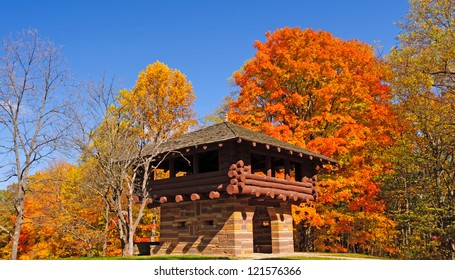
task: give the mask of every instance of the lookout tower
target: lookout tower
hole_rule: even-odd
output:
[[[293,222],[291,214],[291,205],[314,200],[318,197],[317,182],[317,173],[324,164],[335,164],[335,160],[228,122],[224,122],[197,131],[191,132],[166,143],[164,151],[148,185],[153,207],[161,206],[160,244],[151,246],[150,254],[192,254],[240,256],[255,253],[288,253],[294,251],[293,232]]]

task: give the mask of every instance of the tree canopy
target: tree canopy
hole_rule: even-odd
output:
[[[314,244],[318,250],[370,252],[389,249],[386,240],[393,238],[393,222],[385,216],[384,202],[378,199],[380,183],[379,175],[389,169],[385,154],[387,148],[393,144],[398,122],[391,106],[391,91],[387,83],[390,73],[385,65],[375,57],[371,46],[358,41],[344,41],[327,32],[292,28],[284,28],[268,34],[265,42],[255,41],[256,55],[232,76],[239,89],[238,98],[230,104],[228,120],[337,159],[340,165],[336,173],[326,175],[320,184],[321,193],[316,212],[308,210],[304,204],[297,212],[309,216],[297,218],[307,228],[314,227],[304,239],[315,239]],[[303,213],[314,213],[314,217]]]

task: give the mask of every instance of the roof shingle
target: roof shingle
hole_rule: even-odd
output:
[[[240,138],[240,139],[263,144],[267,144],[298,153],[302,153],[308,156],[312,156],[333,164],[338,163],[333,159],[331,158],[288,143],[258,132],[246,128],[229,122],[223,122],[205,128],[188,133],[164,143],[163,152],[177,150],[189,147],[226,141]]]

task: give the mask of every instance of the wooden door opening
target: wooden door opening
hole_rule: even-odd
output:
[[[256,209],[253,218],[253,239],[254,253],[272,253],[272,249],[271,226],[271,220],[266,207],[256,207]]]

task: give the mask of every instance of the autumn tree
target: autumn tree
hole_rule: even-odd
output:
[[[391,215],[397,224],[400,234],[397,241],[400,252],[400,257],[434,259],[455,258],[455,118],[453,113],[455,108],[455,36],[454,28],[455,8],[452,0],[410,0],[407,18],[399,24],[401,31],[398,40],[399,45],[392,50],[388,58],[394,72],[394,78],[391,83],[401,119],[406,122],[406,132],[401,135],[400,144],[394,151],[394,163],[397,167],[396,172],[389,177],[386,187],[387,193],[387,204]]]
[[[157,155],[161,153],[163,143],[170,139],[174,135],[179,135],[188,130],[190,126],[195,124],[192,107],[194,96],[191,84],[181,72],[175,70],[160,62],[154,62],[139,74],[135,87],[130,90],[121,90],[117,97],[116,103],[109,106],[102,121],[98,127],[90,133],[91,140],[85,151],[87,160],[92,160],[100,173],[97,183],[100,186],[110,208],[115,214],[115,222],[118,230],[124,256],[128,256],[133,254],[135,232],[138,227],[147,204],[151,202],[147,189],[147,181],[157,164]],[[135,205],[139,205],[139,209],[135,210]]]
[[[3,172],[0,181],[14,182],[14,196],[13,201],[15,212],[15,222],[12,228],[0,228],[9,232],[12,238],[11,259],[16,259],[21,231],[24,220],[24,208],[29,189],[29,178],[32,172],[39,162],[50,157],[57,149],[61,141],[69,130],[71,122],[65,118],[66,100],[64,89],[68,78],[68,73],[58,47],[48,40],[44,39],[34,30],[27,30],[22,32],[16,37],[8,37],[3,42],[3,51],[0,63],[0,152],[3,160],[0,166]]]
[[[302,239],[307,243],[303,249],[329,251],[347,251],[380,254],[390,251],[389,242],[393,237],[393,222],[385,216],[385,205],[378,197],[381,184],[378,176],[389,169],[386,150],[394,141],[396,118],[391,109],[390,87],[385,83],[388,77],[387,67],[375,57],[371,46],[355,40],[345,41],[323,31],[303,30],[296,28],[284,28],[268,34],[265,42],[255,41],[256,55],[232,76],[239,89],[238,98],[230,104],[229,117],[230,121],[337,159],[340,167],[333,173],[334,166],[327,166],[327,171],[320,179],[320,195],[315,205],[304,204],[295,209],[294,216],[296,223],[300,224]]]
[[[83,170],[77,166],[62,162],[54,162],[48,168],[41,170],[30,176],[29,193],[25,201],[25,218],[19,245],[20,259],[50,259],[101,255],[103,243],[103,235],[102,200],[99,196],[93,195],[92,190],[82,183]]]

